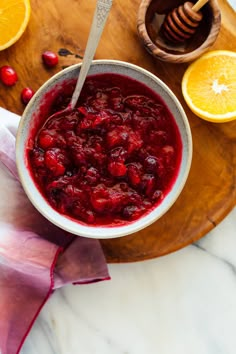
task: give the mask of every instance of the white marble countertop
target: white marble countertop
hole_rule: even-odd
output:
[[[68,286],[55,292],[42,310],[33,327],[22,349],[21,354],[167,354],[236,354],[236,338],[235,334],[236,320],[236,209],[234,209],[218,226],[207,235],[196,243],[172,254],[159,258],[143,262],[126,264],[112,264],[108,266],[112,279],[104,282],[79,286]]]
[[[236,0],[229,0],[229,4],[230,3],[232,8],[236,11]]]

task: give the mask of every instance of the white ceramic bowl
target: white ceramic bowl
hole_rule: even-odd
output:
[[[192,139],[189,124],[183,108],[171,90],[159,79],[156,76],[140,67],[125,62],[110,60],[95,60],[90,68],[89,75],[100,73],[116,73],[130,77],[145,84],[161,96],[171,112],[177,124],[181,136],[183,148],[182,157],[178,175],[172,188],[160,204],[147,214],[137,220],[122,226],[109,227],[95,226],[87,226],[62,215],[51,207],[41,194],[32,178],[27,166],[26,150],[30,143],[29,139],[30,133],[35,125],[35,118],[46,97],[52,97],[51,90],[56,87],[60,88],[66,80],[74,79],[78,76],[80,68],[80,64],[72,66],[58,73],[48,80],[35,94],[27,106],[20,121],[16,142],[16,159],[19,176],[23,187],[32,204],[37,208],[39,212],[54,224],[63,229],[73,234],[87,237],[104,239],[125,236],[138,231],[151,224],[162,216],[173,204],[181,192],[187,179],[191,163],[192,155]]]

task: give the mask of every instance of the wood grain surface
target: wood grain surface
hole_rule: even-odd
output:
[[[137,12],[140,2],[136,0],[114,0],[113,6],[95,56],[96,59],[116,59],[133,63],[151,71],[167,84],[174,92],[183,105],[189,120],[192,132],[194,150],[191,171],[185,187],[179,198],[168,213],[151,226],[140,232],[123,238],[101,241],[108,262],[126,262],[137,261],[160,256],[177,250],[195,241],[204,235],[219,223],[235,205],[236,197],[236,121],[222,124],[215,124],[202,120],[194,115],[188,108],[183,99],[181,91],[181,79],[188,64],[170,64],[156,60],[143,48],[138,37],[136,27]],[[95,0],[43,0],[31,0],[32,12],[29,24],[25,32],[19,41],[7,50],[0,52],[0,65],[10,65],[15,68],[20,79],[14,87],[7,88],[0,84],[0,106],[4,107],[19,114],[23,112],[24,107],[20,101],[20,93],[23,87],[28,86],[36,90],[49,78],[64,67],[81,61],[86,43],[90,25],[95,7]],[[236,14],[225,1],[221,0],[219,4],[221,9],[222,23],[220,33],[212,49],[226,49],[236,51]],[[48,70],[42,65],[41,54],[46,50],[52,50],[57,52],[62,48],[69,50],[72,54],[59,57],[59,65],[55,68]]]

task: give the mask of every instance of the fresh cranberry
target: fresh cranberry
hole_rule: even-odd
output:
[[[57,54],[51,51],[45,51],[42,55],[43,62],[46,66],[50,68],[56,66],[58,63],[58,58]]]
[[[8,86],[12,86],[15,85],[18,80],[18,76],[15,70],[10,66],[5,65],[7,66],[2,66],[0,69],[0,79],[4,85]]]
[[[23,102],[26,106],[30,100],[33,96],[35,92],[31,89],[31,88],[28,87],[24,88],[21,92],[21,98],[22,104]]]

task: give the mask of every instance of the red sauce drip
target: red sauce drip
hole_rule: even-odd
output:
[[[68,105],[74,86],[71,82],[63,87],[56,95],[54,91],[46,96],[41,109],[41,114],[37,117],[35,126],[31,133],[27,158],[30,171],[39,190],[52,207],[61,213],[81,223],[93,225],[117,226],[132,222],[150,211],[162,201],[170,190],[176,178],[179,169],[182,153],[182,143],[177,126],[169,110],[161,98],[146,86],[130,78],[115,74],[100,74],[91,76],[87,79],[76,107],[72,112],[59,118],[47,120],[48,116],[55,112],[60,111]]]

